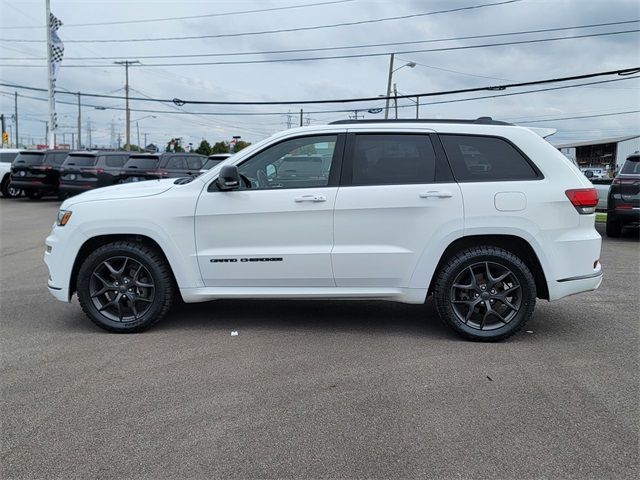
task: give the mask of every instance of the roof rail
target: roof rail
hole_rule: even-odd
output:
[[[383,119],[379,120],[375,119],[349,120],[340,120],[329,123],[330,125],[343,124],[391,123],[433,123],[472,124],[495,125],[504,125],[508,126],[514,124],[502,121],[494,120],[490,117],[483,116],[476,119]]]

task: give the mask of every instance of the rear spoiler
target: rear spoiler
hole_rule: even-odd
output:
[[[558,129],[554,128],[534,127],[525,127],[527,128],[538,135],[543,138],[546,138],[556,133]]]

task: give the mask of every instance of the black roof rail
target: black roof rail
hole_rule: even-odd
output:
[[[471,124],[494,125],[498,125],[509,126],[514,124],[502,121],[494,120],[490,117],[480,117],[476,119],[380,119],[342,120],[331,122],[330,125],[343,124],[357,124],[380,123],[434,123],[457,124]]]

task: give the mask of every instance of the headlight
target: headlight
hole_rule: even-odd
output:
[[[59,210],[58,214],[57,215],[57,225],[60,226],[65,226],[68,222],[72,214],[72,211],[66,210]]]

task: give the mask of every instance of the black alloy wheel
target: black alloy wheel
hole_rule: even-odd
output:
[[[448,259],[437,273],[434,283],[433,291],[436,308],[441,319],[457,333],[468,339],[480,341],[495,341],[505,339],[520,330],[531,316],[534,310],[537,293],[535,280],[527,264],[519,257],[505,249],[489,246],[477,246],[457,253]]]
[[[507,324],[516,316],[520,309],[522,302],[520,285],[514,273],[503,265],[492,262],[480,262],[472,265],[460,272],[451,288],[451,301],[454,312],[458,318],[467,325],[473,328],[491,330]]]
[[[169,310],[173,302],[176,285],[170,267],[161,252],[152,246],[139,241],[121,240],[101,246],[86,257],[79,268],[77,280],[77,294],[82,309],[95,324],[109,331],[123,333],[143,331],[158,322]]]
[[[112,257],[102,262],[94,268],[90,281],[89,288],[92,301],[97,310],[111,320],[122,322],[136,321],[148,311],[154,299],[155,287],[153,280],[148,270],[138,261],[130,257],[124,256],[120,257]]]

